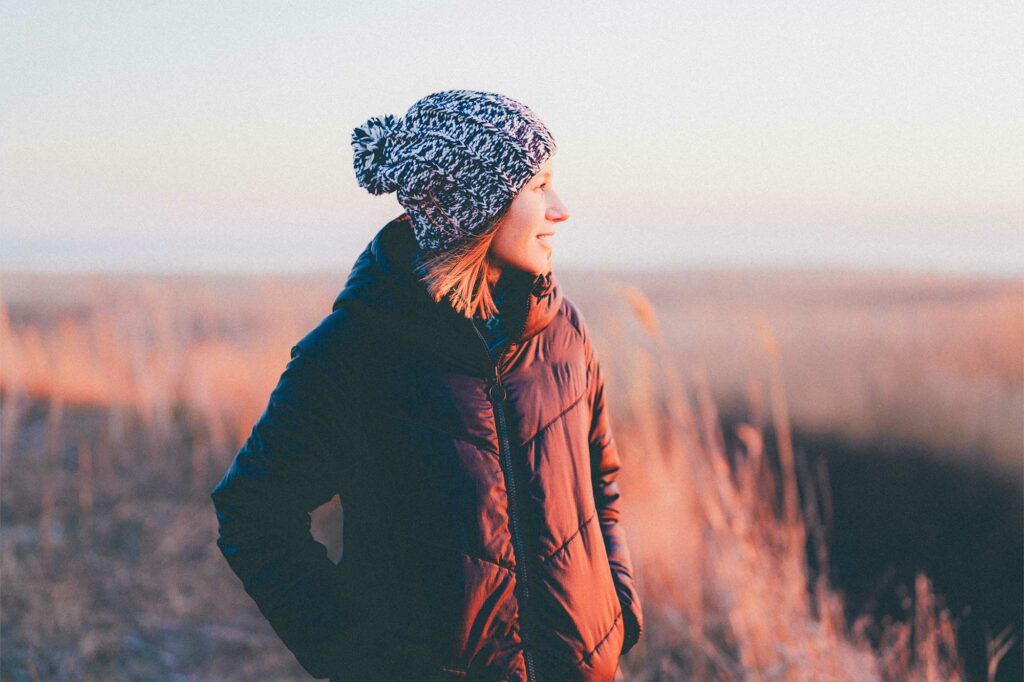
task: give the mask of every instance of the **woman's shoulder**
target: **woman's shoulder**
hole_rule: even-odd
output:
[[[355,363],[366,349],[369,335],[369,326],[364,312],[358,304],[344,304],[338,306],[294,344],[301,352],[329,366],[339,363],[351,364]]]
[[[586,341],[590,338],[585,317],[576,304],[572,302],[570,298],[563,294],[561,301],[560,315],[566,318],[569,323],[579,336],[581,340]]]
[[[592,360],[595,352],[593,337],[588,326],[586,318],[577,305],[572,302],[569,298],[563,295],[561,304],[560,313],[572,327],[577,336],[576,342],[588,363]]]

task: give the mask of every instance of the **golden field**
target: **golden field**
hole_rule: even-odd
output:
[[[829,568],[840,480],[829,480],[827,457],[809,457],[800,439],[821,435],[888,459],[910,450],[927,453],[926,466],[954,466],[997,490],[1012,514],[1019,504],[1024,435],[1024,284],[1019,280],[836,271],[608,273],[568,271],[556,277],[590,323],[607,375],[613,420],[623,457],[625,519],[650,620],[644,640],[621,663],[622,680],[1011,679],[1020,669],[1020,623],[994,612],[985,639],[957,637],[959,620],[924,572],[888,590],[901,596],[905,617],[866,613],[852,618]],[[0,275],[0,382],[3,471],[2,527],[3,609],[2,679],[305,679],[304,673],[259,615],[214,545],[216,519],[207,496],[261,411],[295,341],[327,314],[344,276],[80,275],[9,273]],[[984,546],[997,571],[990,581],[996,594],[1014,600],[1021,590],[1013,541],[1000,535]],[[314,535],[340,556],[338,499],[314,513]],[[930,478],[908,479],[926,493]],[[932,516],[909,504],[902,513]],[[955,532],[943,546],[956,553]]]

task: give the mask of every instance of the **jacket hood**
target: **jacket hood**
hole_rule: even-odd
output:
[[[357,259],[350,272],[345,285],[334,301],[333,309],[337,310],[347,301],[357,301],[377,311],[408,315],[429,325],[467,325],[468,319],[454,309],[448,297],[434,302],[425,284],[418,279],[423,272],[424,253],[415,240],[410,216],[404,213],[380,229]],[[519,344],[543,330],[556,316],[562,301],[560,287],[551,272],[537,275],[506,266],[495,288],[495,297],[500,307],[500,320],[511,342]]]

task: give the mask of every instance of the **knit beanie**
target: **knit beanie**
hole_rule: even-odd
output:
[[[397,191],[397,199],[411,218],[416,241],[423,250],[444,250],[460,238],[484,234],[557,147],[551,133],[526,105],[501,94],[471,90],[449,90],[430,94],[416,102],[401,119],[391,115],[373,117],[353,131],[354,168],[359,185],[376,195]]]

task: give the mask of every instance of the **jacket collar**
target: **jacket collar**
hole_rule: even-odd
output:
[[[342,290],[335,299],[333,309],[337,310],[345,301],[357,301],[377,310],[407,314],[430,325],[449,326],[453,324],[463,326],[473,333],[469,320],[453,308],[448,297],[434,302],[424,283],[420,281],[424,254],[416,243],[409,215],[404,213],[380,229],[357,259]],[[506,267],[495,289],[502,301],[501,320],[511,343],[520,344],[543,330],[556,316],[562,301],[560,287],[551,272],[536,275],[514,268]]]
[[[534,275],[515,268],[505,268],[494,290],[500,304],[499,319],[508,337],[514,343],[521,343],[543,330],[556,315],[561,302],[561,292],[551,272],[539,275]]]

